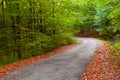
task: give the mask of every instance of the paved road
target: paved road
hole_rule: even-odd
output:
[[[92,39],[88,38],[81,38],[83,41],[83,43],[71,49],[66,51],[61,54],[56,55],[41,61],[36,62],[38,63],[32,64],[26,67],[11,73],[8,75],[3,77],[3,80],[80,80],[85,69],[88,64],[91,60],[92,56],[93,56],[96,49],[98,45],[98,42]]]

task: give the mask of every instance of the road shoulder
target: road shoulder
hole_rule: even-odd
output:
[[[114,65],[113,66],[114,61],[110,61],[112,60],[111,57],[112,59],[111,54],[111,52],[109,51],[111,51],[109,47],[106,45],[104,44],[106,43],[100,42],[99,41],[99,46],[95,53],[95,54],[91,62],[86,69],[83,76],[82,80],[119,80],[120,78],[120,73],[117,71],[120,71],[120,69]]]

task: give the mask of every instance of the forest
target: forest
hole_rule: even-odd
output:
[[[87,30],[91,31],[95,28],[95,34],[97,34],[97,38],[101,38],[105,40],[109,40],[116,50],[120,53],[120,1],[118,0],[67,0],[0,0],[0,66],[31,57],[38,55],[43,54],[54,49],[55,48],[73,43],[75,42],[74,36],[79,33],[80,34],[79,32]],[[120,58],[120,54],[118,54],[117,56],[119,60]]]

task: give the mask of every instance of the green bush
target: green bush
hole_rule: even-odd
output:
[[[116,60],[117,58],[120,64],[120,41],[117,41],[114,45],[115,49],[116,47],[117,54],[114,56],[116,56]]]

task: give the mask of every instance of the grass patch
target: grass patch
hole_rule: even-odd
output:
[[[116,59],[117,59],[120,65],[120,41],[119,41],[115,43],[114,46],[116,50]]]

